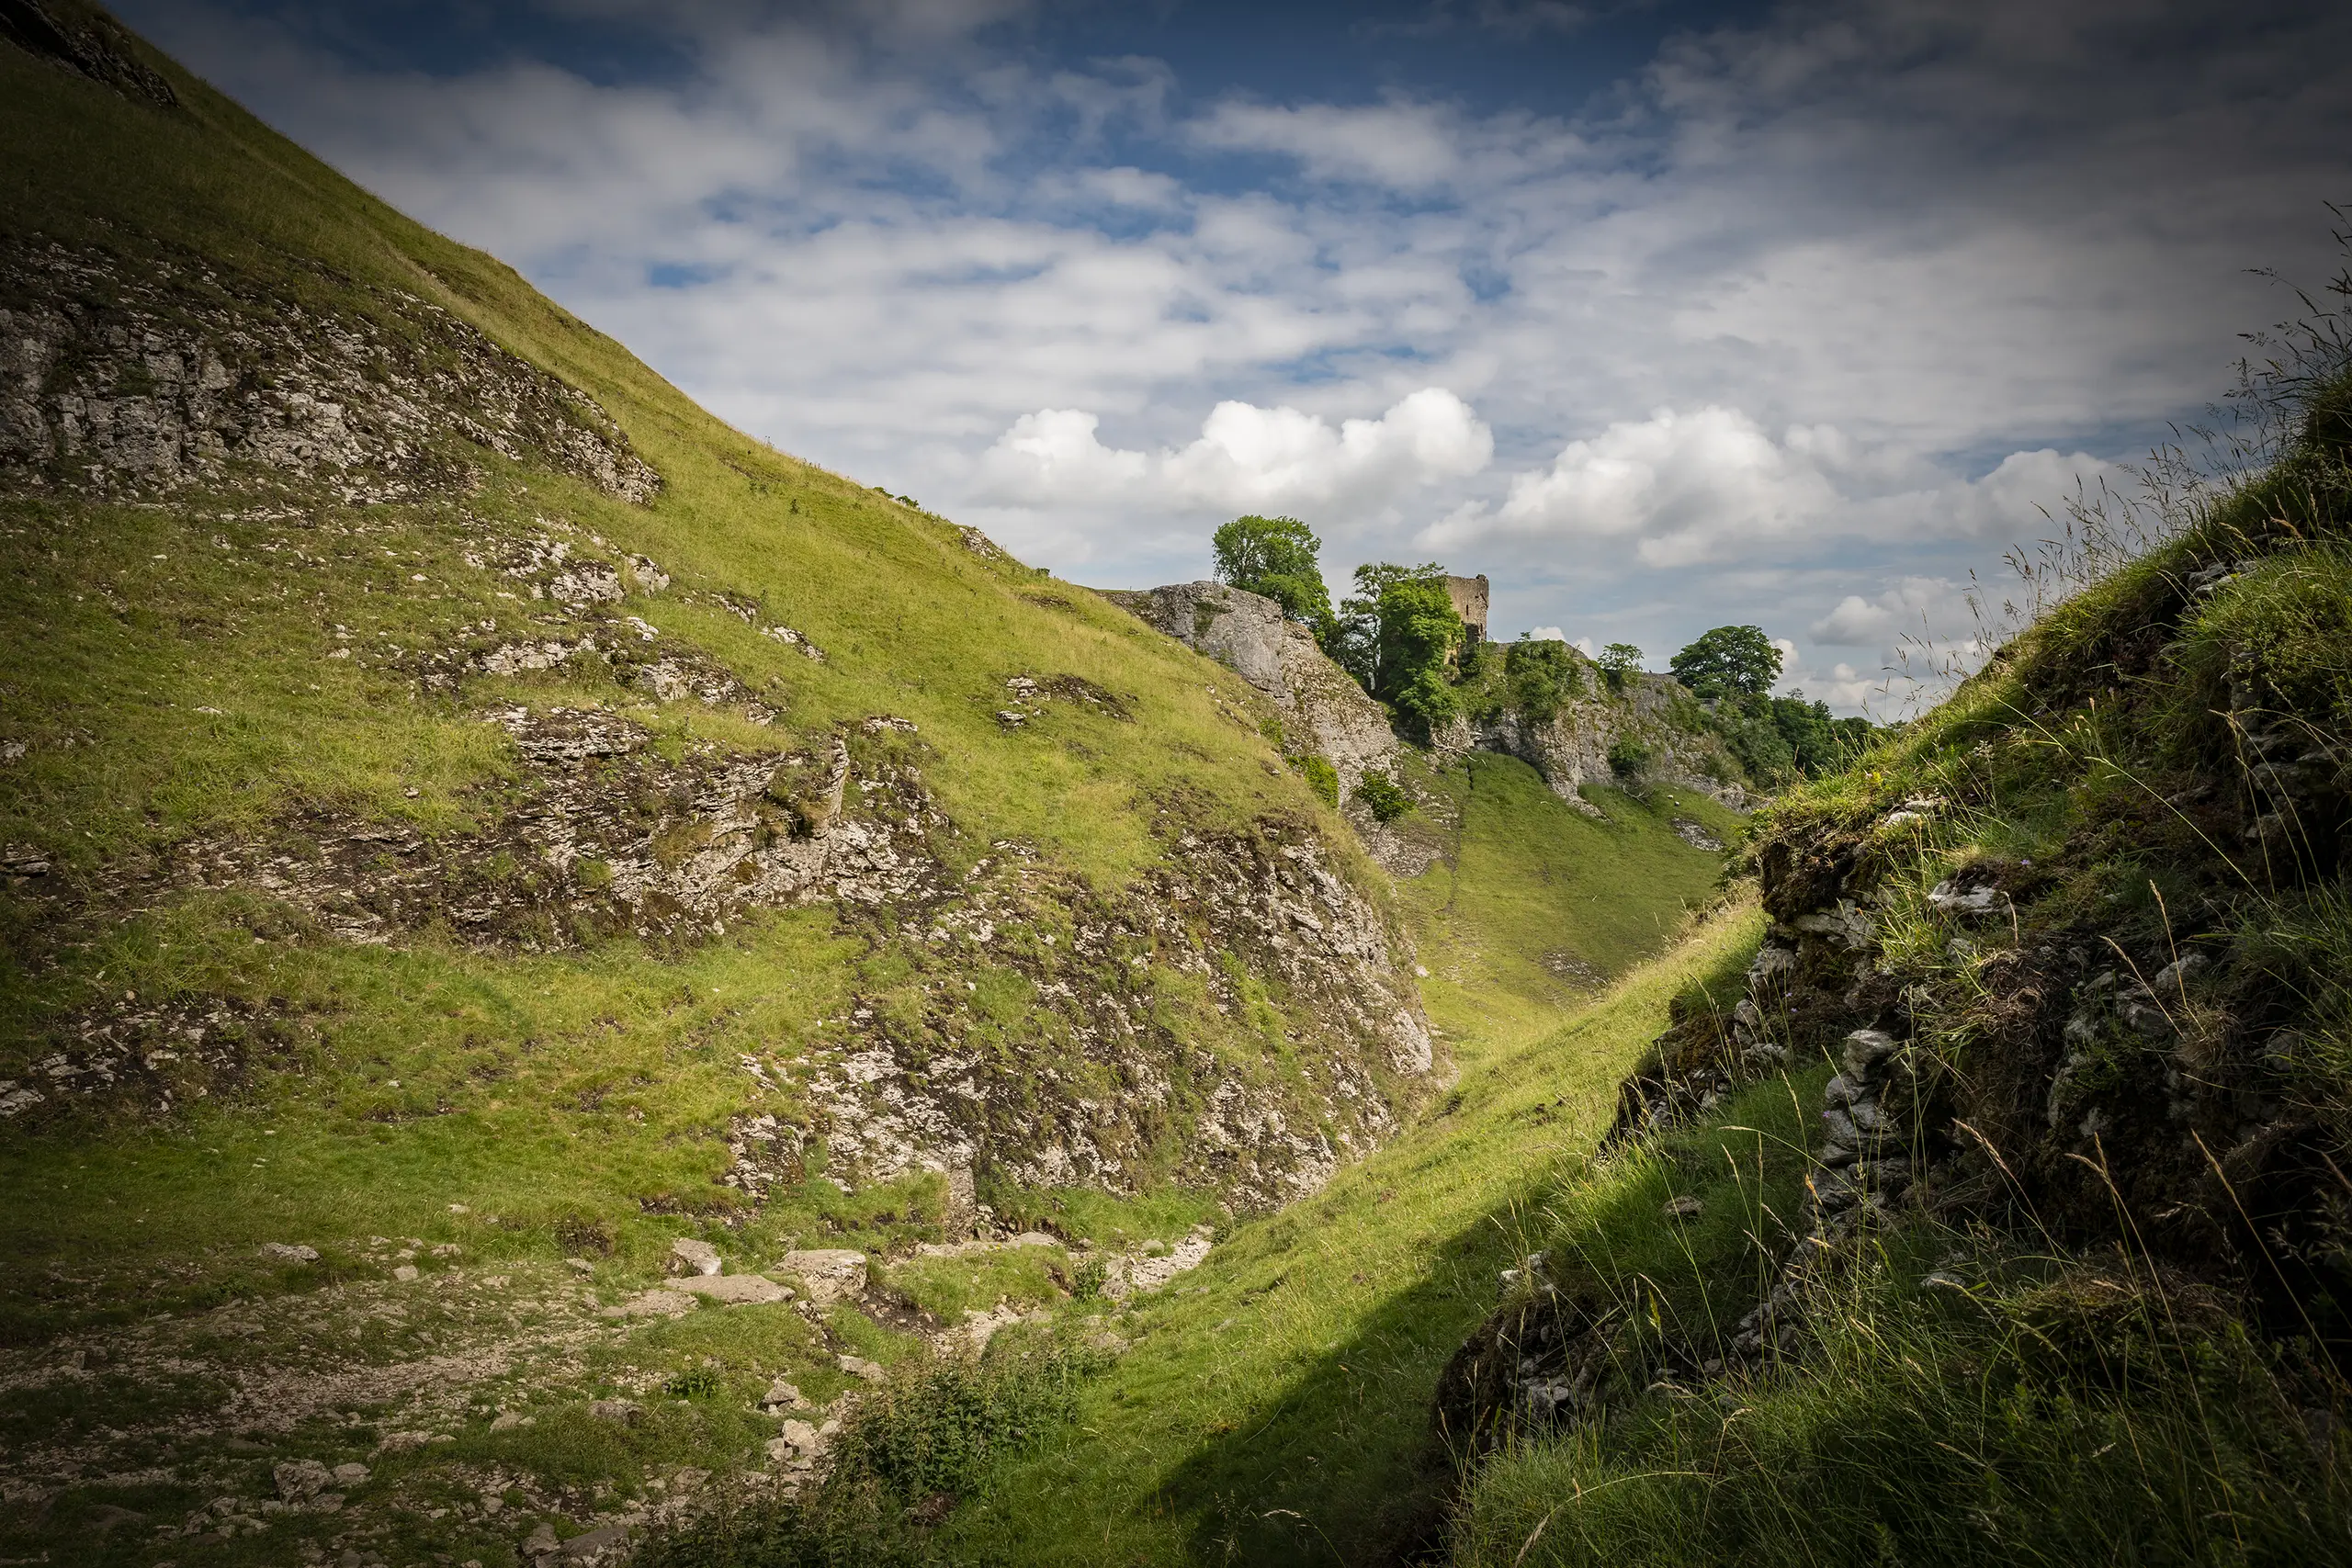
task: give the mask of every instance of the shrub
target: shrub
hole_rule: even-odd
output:
[[[1354,795],[1378,821],[1385,823],[1394,820],[1413,807],[1412,797],[1385,774],[1367,773],[1359,783]]]
[[[1644,655],[1638,646],[1620,642],[1608,644],[1596,660],[1611,691],[1623,692],[1627,677],[1640,671]]]
[[[673,1397],[683,1399],[702,1399],[713,1397],[721,1392],[722,1381],[717,1370],[707,1365],[682,1371],[669,1378],[663,1384],[664,1392]]]
[[[1304,523],[1293,518],[1249,515],[1236,519],[1217,529],[1213,541],[1217,579],[1238,588],[1275,600],[1288,616],[1315,629],[1319,637],[1327,634],[1333,620],[1328,590],[1318,568],[1319,540]]]
[[[1566,643],[1555,641],[1538,642],[1523,639],[1508,647],[1505,656],[1505,677],[1509,704],[1532,721],[1541,722],[1555,716],[1564,702],[1585,692],[1586,681],[1579,656]]]
[[[1329,806],[1339,807],[1340,793],[1339,776],[1335,768],[1329,760],[1318,755],[1309,754],[1295,759],[1299,771],[1315,793]]]
[[[1707,631],[1674,656],[1669,666],[1678,681],[1704,699],[1736,693],[1756,695],[1767,692],[1782,670],[1782,655],[1758,626],[1725,626]]]
[[[1652,750],[1645,744],[1629,737],[1621,737],[1609,748],[1608,760],[1611,772],[1620,781],[1629,784],[1638,784],[1647,777],[1654,761]]]
[[[889,1384],[860,1404],[834,1441],[827,1480],[810,1496],[755,1500],[691,1518],[651,1535],[634,1560],[639,1568],[893,1568],[938,1561],[908,1517],[912,1506],[983,1493],[994,1467],[1032,1449],[1073,1416],[1080,1386],[1110,1365],[1106,1355],[1062,1347],[1020,1350],[997,1342],[984,1357],[941,1359],[899,1371]]]

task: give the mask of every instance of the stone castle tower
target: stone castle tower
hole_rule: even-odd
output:
[[[1469,631],[1464,649],[1475,649],[1487,637],[1489,582],[1486,574],[1474,577],[1447,576],[1444,581],[1453,605]]]

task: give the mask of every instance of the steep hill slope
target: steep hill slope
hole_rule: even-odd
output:
[[[1432,774],[1414,826],[1431,877],[1403,899],[1301,772],[1280,709],[1230,671],[948,522],[729,432],[503,267],[401,219],[80,5],[18,0],[0,14],[0,1555],[96,1562],[598,1562],[666,1519],[804,1486],[862,1394],[887,1414],[894,1374],[1041,1314],[1065,1347],[1105,1333],[1105,1297],[1124,1297],[1393,1141],[1444,1080],[1414,976],[1414,938],[1447,955],[1431,986],[1443,1025],[1472,1055],[1533,1038],[1545,1006],[1604,983],[1665,938],[1718,866],[1669,818],[1734,827],[1710,802],[1600,800],[1608,820],[1576,819],[1527,773]],[[1611,894],[1582,870],[1585,853],[1645,869],[1642,887]],[[1418,1337],[1417,1367],[1464,1328],[1453,1302]]]
[[[255,1054],[307,1049],[357,974],[405,993],[401,965],[425,959],[475,975],[612,941],[655,968],[692,952],[765,945],[802,995],[782,1017],[732,1021],[707,989],[654,1010],[695,1013],[705,1057],[757,1086],[718,1036],[792,1067],[797,1099],[831,1106],[830,1168],[873,1181],[918,1166],[1119,1186],[1177,1171],[1248,1204],[1311,1185],[1349,1140],[1377,1138],[1430,1064],[1378,878],[1260,738],[1250,694],[1126,619],[1008,560],[979,537],[743,441],[492,264],[408,225],[159,62],[170,103],[127,94],[10,48],[5,247],[10,754],[0,812],[15,876],[7,908],[19,1052],[66,1043],[72,1071],[11,1075],[19,1128],[89,1101],[150,1112],[234,1077]],[[150,1057],[216,1012],[252,1044]],[[429,1072],[382,1107],[397,1122],[438,1106]],[[1015,1055],[1022,1087],[1001,1097],[991,1072]]]
[[[1434,1066],[1395,896],[1348,830],[1264,739],[1265,705],[1225,670],[948,523],[729,432],[500,265],[401,219],[83,7],[59,3],[0,11],[0,1323],[8,1555],[42,1551],[224,1561],[442,1518],[415,1550],[502,1551],[669,1469],[767,1463],[778,1420],[752,1407],[780,1371],[820,1403],[976,1306],[1057,1298],[1091,1258],[1296,1197],[1398,1129]],[[786,1268],[720,1314],[622,1291],[703,1260]],[[1044,1219],[1054,1245],[925,1264],[913,1247]],[[655,1393],[679,1376],[691,1399],[599,1423],[589,1395]]]

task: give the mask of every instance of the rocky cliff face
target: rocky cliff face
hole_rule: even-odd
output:
[[[1103,595],[1164,632],[1227,665],[1279,705],[1291,739],[1332,761],[1349,795],[1366,771],[1390,773],[1402,748],[1384,708],[1320,650],[1313,636],[1268,598],[1213,581],[1197,581],[1141,591],[1106,591]],[[1694,697],[1671,677],[1635,672],[1617,690],[1587,665],[1583,693],[1566,698],[1550,717],[1536,718],[1500,704],[1481,716],[1460,718],[1433,737],[1431,750],[1440,756],[1476,749],[1516,756],[1535,767],[1560,799],[1589,816],[1600,815],[1579,793],[1581,785],[1619,783],[1610,757],[1621,741],[1634,741],[1648,753],[1650,777],[1707,794],[1737,811],[1752,804],[1743,785],[1727,780],[1721,744],[1698,728]],[[1427,855],[1394,842],[1367,818],[1358,824],[1374,855],[1398,875],[1412,875],[1426,868]],[[1483,584],[1484,579],[1449,579],[1449,583]]]
[[[1383,708],[1321,651],[1309,630],[1286,617],[1273,600],[1214,581],[1198,581],[1142,591],[1108,591],[1103,595],[1159,629],[1227,666],[1278,705],[1290,739],[1329,760],[1339,772],[1344,794],[1351,794],[1366,771],[1387,772],[1400,746]]]
[[[104,253],[17,241],[0,247],[0,469],[17,489],[158,492],[254,465],[300,475],[344,475],[347,500],[362,478],[384,500],[461,481],[434,467],[449,457],[443,440],[455,436],[515,461],[529,455],[625,501],[644,503],[661,482],[594,400],[503,350],[447,311],[407,294],[378,293],[370,311],[320,312],[282,293],[216,269],[194,255],[133,270]]]
[[[1623,1145],[1709,1116],[1746,1085],[1833,1068],[1806,1109],[1819,1119],[1771,1276],[1719,1282],[1750,1303],[1726,1329],[1645,1336],[1609,1302],[1552,1282],[1539,1256],[1506,1283],[1505,1302],[1448,1370],[1438,1416],[1449,1432],[1488,1443],[1519,1425],[1585,1420],[1659,1376],[1683,1384],[1810,1350],[1809,1320],[1865,1237],[1896,1233],[1957,1255],[1957,1238],[2032,1258],[2128,1258],[2278,1344],[2284,1380],[2310,1394],[2352,1358],[2352,1196],[2340,1049],[2346,1014],[2344,890],[2352,847],[2352,773],[2344,760],[2341,686],[2297,681],[2304,670],[2343,667],[2350,573],[2303,543],[2345,525],[2342,467],[2314,483],[2299,471],[2051,615],[1941,711],[1855,772],[1777,805],[1748,852],[1770,927],[1732,997],[1686,1001],[1623,1085],[1607,1145]]]

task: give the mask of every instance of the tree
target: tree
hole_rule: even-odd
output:
[[[1340,602],[1331,635],[1323,641],[1326,653],[1348,671],[1369,694],[1382,696],[1385,676],[1380,665],[1381,630],[1380,603],[1385,590],[1395,584],[1417,579],[1443,577],[1443,569],[1430,562],[1412,568],[1382,561],[1359,565],[1353,574],[1356,592]]]
[[[1455,716],[1460,706],[1448,674],[1449,661],[1466,638],[1466,630],[1446,590],[1443,567],[1431,563],[1410,567],[1384,562],[1361,565],[1354,573],[1357,592],[1342,602],[1332,638],[1326,649],[1371,693],[1427,732]]]
[[[1767,693],[1782,670],[1782,655],[1758,626],[1724,626],[1706,632],[1673,657],[1670,667],[1677,680],[1702,699],[1720,698],[1733,693],[1758,695]]]
[[[1611,689],[1621,692],[1627,676],[1641,670],[1644,656],[1642,649],[1627,643],[1616,642],[1606,645],[1596,661]]]
[[[1319,569],[1319,540],[1305,523],[1294,518],[1243,515],[1217,529],[1213,539],[1216,579],[1235,587],[1272,599],[1282,605],[1286,615],[1313,628],[1320,640],[1329,635],[1334,619],[1328,591]]]

